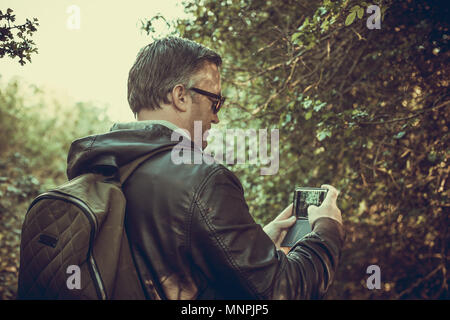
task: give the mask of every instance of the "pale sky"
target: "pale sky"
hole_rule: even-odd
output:
[[[109,105],[111,120],[122,122],[134,120],[127,101],[127,83],[128,73],[140,48],[150,43],[152,39],[140,30],[140,21],[160,13],[169,20],[178,17],[185,16],[180,0],[132,0],[124,1],[90,0],[0,0],[0,10],[5,11],[9,7],[13,9],[16,16],[16,24],[23,24],[26,18],[38,18],[40,25],[32,37],[38,49],[39,54],[32,54],[32,63],[27,62],[23,67],[18,62],[18,57],[13,60],[7,57],[0,59],[0,74],[4,83],[14,76],[19,76],[27,82],[49,91],[53,91],[74,101],[94,101],[101,105]],[[68,9],[75,4],[80,10],[79,29],[70,29],[68,25],[76,26],[75,12]]]

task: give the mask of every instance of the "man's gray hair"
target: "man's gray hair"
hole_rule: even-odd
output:
[[[170,103],[166,95],[178,84],[182,84],[188,86],[191,78],[202,66],[205,61],[214,63],[218,66],[221,66],[222,62],[220,55],[208,48],[193,41],[177,37],[166,37],[155,41],[141,49],[134,64],[129,72],[128,85],[128,101],[132,112],[136,115],[142,109],[156,109],[161,108],[160,103]]]

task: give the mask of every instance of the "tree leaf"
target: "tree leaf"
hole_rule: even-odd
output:
[[[345,21],[345,26],[348,26],[352,24],[356,16],[356,12],[351,12],[347,17]]]
[[[358,5],[353,6],[350,10],[350,12],[355,12],[359,10],[360,9],[362,8]]]
[[[301,32],[297,32],[293,34],[291,38],[292,43],[293,42],[301,35],[303,34]]]
[[[313,107],[314,111],[318,112],[319,111],[325,106],[328,104],[324,102],[323,103],[317,104]]]
[[[326,137],[331,137],[331,132],[326,130],[322,131],[321,131],[317,133],[317,138],[319,141],[323,141]]]
[[[308,111],[305,115],[304,114],[305,120],[309,120],[312,116],[312,110]]]
[[[303,107],[306,109],[307,109],[312,105],[312,101],[308,99],[309,100],[305,100],[303,103]]]
[[[405,135],[405,131],[402,131],[398,133],[394,136],[394,139],[400,139]]]
[[[363,18],[364,10],[365,9],[361,8],[357,10],[357,15],[359,19],[362,19]]]

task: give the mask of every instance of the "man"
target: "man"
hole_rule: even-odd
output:
[[[144,163],[132,174],[123,187],[127,202],[125,225],[134,261],[147,299],[289,299],[320,298],[325,294],[334,277],[343,241],[343,231],[340,210],[336,207],[337,189],[327,185],[329,191],[322,207],[309,207],[309,219],[314,231],[294,246],[287,255],[279,247],[289,226],[293,225],[292,205],[287,207],[275,220],[263,229],[251,217],[244,196],[244,192],[238,178],[221,164],[173,164],[170,150],[155,156]],[[133,123],[115,124],[110,133],[99,135],[86,149],[79,145],[83,140],[74,142],[69,153],[68,178],[72,179],[89,166],[91,160],[107,154],[113,163],[120,166],[161,147],[177,144],[171,140],[175,129],[186,129],[185,137],[194,137],[194,121],[201,121],[203,133],[219,122],[218,112],[222,104],[220,73],[221,59],[218,54],[192,41],[174,37],[169,37],[154,42],[142,49],[129,73],[128,88],[128,102],[138,121]],[[199,145],[194,142],[182,151],[193,157],[195,153],[201,153],[206,144]]]

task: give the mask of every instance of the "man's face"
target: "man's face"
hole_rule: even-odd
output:
[[[189,122],[191,126],[190,131],[192,138],[194,131],[194,121],[201,121],[202,127],[202,135],[211,128],[211,123],[217,124],[219,121],[218,115],[213,113],[212,106],[214,99],[197,93],[192,92],[191,118]],[[206,62],[202,68],[193,76],[193,87],[219,95],[221,94],[221,88],[220,73],[218,67],[213,63]],[[202,145],[203,150],[207,146],[207,142],[203,140]]]

